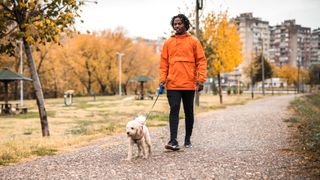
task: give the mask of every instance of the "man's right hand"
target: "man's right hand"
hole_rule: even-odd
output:
[[[197,90],[198,92],[202,91],[204,86],[203,83],[199,82],[197,82]]]
[[[160,82],[159,86],[164,86],[165,85],[165,81],[161,81],[163,82]]]
[[[164,88],[165,82],[160,82],[159,87],[159,91],[158,92],[159,94],[163,94],[164,90]]]

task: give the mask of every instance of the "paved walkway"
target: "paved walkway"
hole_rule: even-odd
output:
[[[197,116],[192,140],[194,148],[176,152],[169,152],[164,150],[164,145],[167,141],[168,134],[168,127],[150,129],[153,142],[153,155],[149,160],[139,159],[128,162],[124,160],[127,154],[127,140],[125,134],[102,140],[98,143],[59,155],[41,158],[16,165],[0,168],[0,179],[126,179],[296,179],[317,178],[308,176],[301,166],[302,159],[290,152],[289,137],[287,125],[283,120],[288,118],[287,107],[294,96],[278,96],[254,101],[242,106],[234,106],[226,109],[203,114]],[[183,122],[180,124],[179,139],[182,144],[184,132]]]

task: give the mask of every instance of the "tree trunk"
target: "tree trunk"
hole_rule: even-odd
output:
[[[144,98],[144,85],[143,87],[144,82],[140,82],[140,87],[141,89],[140,94],[141,92],[140,96],[141,94],[140,100],[143,100]]]
[[[58,90],[59,92],[58,87],[57,81],[55,78],[54,83],[54,98],[58,98]]]
[[[127,95],[127,87],[128,83],[124,84],[122,90],[123,88],[124,95]]]
[[[92,94],[91,90],[93,81],[92,80],[92,73],[90,69],[88,61],[86,61],[86,66],[88,78],[87,84],[88,82],[87,87],[87,91],[88,95],[91,95]]]
[[[221,83],[221,77],[219,72],[217,76],[218,77],[219,91],[220,104],[223,104],[222,90]]]
[[[107,87],[103,82],[103,80],[97,77],[96,78],[100,87],[101,94],[105,95],[106,93],[106,87]]]
[[[40,121],[42,130],[42,136],[50,136],[46,110],[45,107],[45,105],[43,93],[40,81],[34,61],[32,55],[31,49],[29,45],[29,42],[28,44],[24,38],[23,41],[27,58],[28,65],[31,71],[36,99],[38,107],[40,117]]]

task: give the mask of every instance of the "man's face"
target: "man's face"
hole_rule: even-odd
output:
[[[177,17],[178,18],[175,18],[173,23],[173,27],[176,32],[176,34],[182,34],[186,33],[186,26],[185,28],[184,24],[181,19]]]

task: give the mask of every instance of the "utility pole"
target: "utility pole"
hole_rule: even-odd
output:
[[[121,85],[122,81],[121,83],[122,75],[121,77],[122,71],[122,56],[126,55],[125,54],[120,52],[115,53],[118,55],[119,67],[119,96],[122,96],[122,92]]]
[[[251,96],[253,100],[254,98],[254,92],[253,88],[254,88],[253,73],[253,66],[252,68],[253,64],[253,56],[251,62],[250,66],[250,70],[251,84]]]
[[[253,49],[253,44],[254,46],[253,39],[253,29],[251,26],[250,30],[251,34],[251,38],[252,42],[250,43],[252,43],[251,50],[251,55],[250,70],[251,86],[251,96],[253,100],[254,98],[254,87],[253,72],[253,66],[252,68],[254,60]],[[256,56],[256,53],[255,54]]]
[[[196,36],[199,41],[200,39],[199,24],[199,9],[200,11],[203,7],[203,0],[196,0],[195,13],[196,11]],[[195,98],[195,105],[198,106],[199,106],[199,98],[200,94],[196,89],[195,93],[196,91]]]
[[[298,68],[298,70],[297,77],[298,75],[297,80],[297,94],[301,93],[300,92],[300,69],[301,63],[300,65],[301,61],[299,59],[297,62]]]

